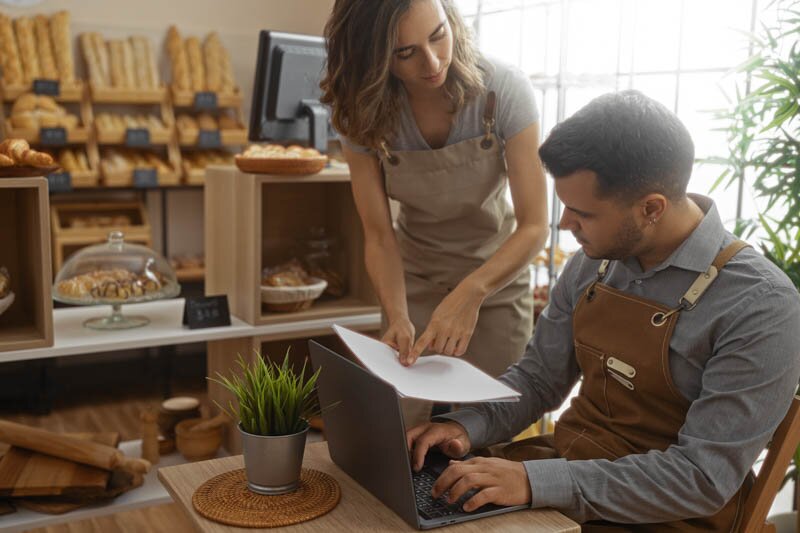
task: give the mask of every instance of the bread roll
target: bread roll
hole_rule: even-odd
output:
[[[200,129],[205,130],[214,130],[219,129],[219,125],[214,117],[208,113],[202,113],[197,116],[197,123]]]
[[[57,69],[61,83],[73,84],[75,80],[74,67],[70,29],[70,14],[66,11],[61,11],[52,16],[50,23],[51,40]]]
[[[90,170],[89,166],[88,159],[85,152],[81,150],[76,150],[77,154],[76,155],[77,162],[79,166],[79,170],[86,172]]]
[[[204,63],[199,40],[195,37],[190,37],[186,39],[186,49],[190,68],[192,87],[193,91],[204,91],[206,87],[205,78],[205,72]]]
[[[226,115],[221,115],[219,118],[219,129],[224,130],[236,129],[240,129],[240,126],[236,119]]]
[[[53,97],[46,95],[38,95],[36,99],[36,105],[38,109],[48,111],[57,114],[65,114],[65,110],[57,103]]]
[[[140,85],[137,81],[135,59],[132,45],[129,40],[124,40],[122,43],[122,47],[124,63],[124,70],[126,82],[126,87],[133,88],[139,87]]]
[[[21,17],[15,20],[15,27],[16,33],[24,75],[24,81],[27,85],[35,79],[41,77],[41,73],[35,40],[33,20],[29,17]]]
[[[41,72],[42,77],[46,79],[59,80],[59,75],[56,66],[50,35],[49,20],[43,15],[37,15],[34,20],[37,46]]]
[[[23,71],[20,59],[20,55],[11,20],[7,15],[0,14],[0,49],[2,60],[3,75],[4,81],[7,85],[19,85],[23,83]]]
[[[12,107],[11,112],[12,116],[15,115],[26,112],[31,112],[36,110],[38,106],[38,98],[36,94],[32,93],[24,93],[17,98]]]
[[[18,129],[38,130],[40,127],[38,116],[32,112],[24,112],[18,114],[12,115],[10,119],[13,128]]]
[[[58,158],[59,164],[62,168],[64,170],[68,172],[75,172],[80,170],[77,160],[74,153],[69,149],[64,149],[59,152]]]
[[[191,90],[192,85],[186,49],[182,39],[176,27],[174,25],[169,28],[167,38],[167,47],[172,69],[172,83],[177,89],[182,91]]]

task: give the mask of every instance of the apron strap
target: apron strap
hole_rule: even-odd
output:
[[[388,146],[386,140],[382,140],[380,144],[380,149],[383,154],[385,159],[393,166],[397,166],[399,163],[399,159],[393,154],[389,151]]]
[[[608,259],[602,260],[598,269],[597,276],[587,290],[587,300],[590,301],[594,298],[595,294],[595,290],[596,284],[600,282],[604,277],[607,271],[607,268],[610,262]]]
[[[651,319],[651,323],[657,327],[663,325],[670,316],[680,311],[687,311],[692,309],[696,306],[698,301],[717,277],[722,268],[740,251],[750,245],[745,242],[738,240],[733,242],[718,253],[714,260],[705,273],[700,274],[679,301],[679,305],[666,313],[655,313]]]
[[[487,95],[483,118],[483,123],[485,131],[484,139],[482,140],[480,144],[483,149],[488,149],[493,145],[492,134],[494,129],[495,123],[496,94],[494,91],[490,91]]]

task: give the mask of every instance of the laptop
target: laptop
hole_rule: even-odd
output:
[[[435,501],[431,496],[431,487],[438,476],[448,465],[449,458],[438,452],[429,453],[420,472],[412,472],[398,396],[394,388],[359,366],[331,350],[313,341],[308,341],[314,369],[322,368],[317,385],[321,406],[335,406],[324,411],[322,415],[331,458],[336,465],[414,528],[427,529],[528,508],[526,505],[503,507],[490,504],[471,512],[464,512],[460,507],[474,492],[470,491],[458,502],[449,505],[443,497]]]

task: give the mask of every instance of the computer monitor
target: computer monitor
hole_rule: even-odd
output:
[[[327,110],[319,101],[321,91],[319,86],[326,60],[325,40],[321,37],[262,30],[260,34],[248,139],[255,142],[291,137],[308,136],[309,145],[322,152],[327,151],[329,117]]]

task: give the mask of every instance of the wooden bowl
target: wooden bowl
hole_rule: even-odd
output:
[[[204,421],[204,419],[198,418],[184,420],[178,423],[175,428],[176,440],[176,446],[178,450],[187,460],[192,461],[207,460],[215,457],[222,442],[224,427],[220,426],[208,430],[192,431],[192,427]]]
[[[174,397],[163,401],[159,409],[158,418],[158,426],[161,434],[168,439],[174,438],[174,433],[175,427],[180,421],[193,418],[197,418],[201,416],[200,409],[200,402],[195,398],[186,396],[184,397]]]
[[[326,165],[328,160],[327,156],[322,156],[310,158],[266,158],[244,157],[238,154],[235,158],[235,163],[242,172],[261,174],[307,175],[315,174],[323,170]]]

